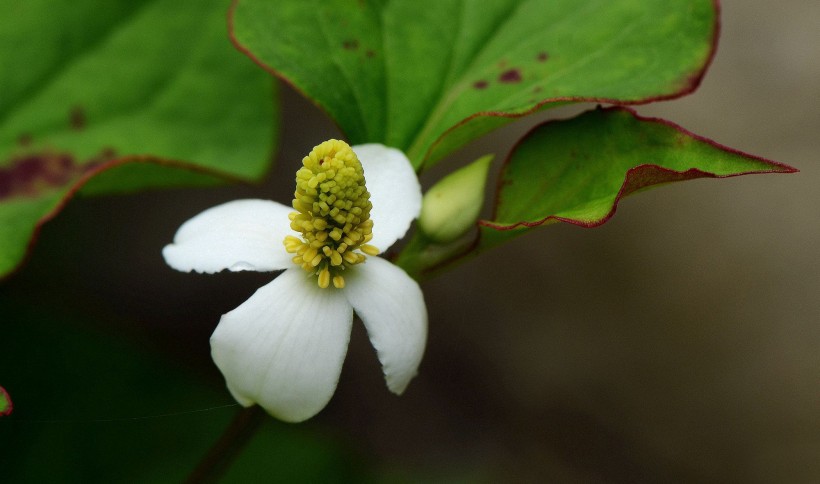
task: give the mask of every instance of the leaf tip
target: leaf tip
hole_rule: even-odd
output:
[[[7,416],[11,414],[13,410],[13,404],[11,398],[8,393],[4,388],[5,387],[0,386],[0,417]]]

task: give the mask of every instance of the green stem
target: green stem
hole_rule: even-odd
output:
[[[185,482],[189,484],[210,483],[215,483],[221,478],[244,447],[265,420],[265,412],[257,405],[252,407],[240,410],[233,419],[217,441],[203,458]]]
[[[439,244],[431,240],[418,229],[396,259],[394,263],[405,270],[411,277],[419,281],[430,275],[430,271],[437,271],[447,266],[465,254],[474,241],[475,235],[470,234],[461,239],[445,244]]]

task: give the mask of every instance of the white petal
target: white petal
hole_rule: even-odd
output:
[[[369,257],[363,265],[357,266],[350,274],[345,276],[346,284],[344,291],[351,304],[366,326],[370,340],[377,352],[389,389],[397,394],[401,394],[416,373],[424,351],[427,335],[427,314],[422,292],[417,283],[400,268],[383,259],[376,257]]]
[[[192,271],[212,273],[227,269],[234,271],[250,270],[257,271],[272,271],[292,267],[291,256],[285,251],[283,243],[285,236],[296,234],[290,229],[288,215],[293,209],[273,201],[249,199],[233,201],[210,208],[188,220],[179,228],[174,238],[174,242],[163,249],[163,255],[168,265],[178,270],[188,272]]]
[[[421,188],[414,170],[409,160],[402,151],[379,144],[366,144],[352,147],[363,167],[367,188],[371,195],[372,208],[371,217],[374,223],[373,232],[374,237],[369,243],[384,252],[406,233],[411,223],[420,214],[422,197]]]
[[[312,417],[327,404],[336,387],[349,341],[352,322],[352,308],[341,291],[333,289],[320,289],[316,284],[316,279],[296,267],[285,271],[272,282],[262,287],[249,299],[237,308],[223,316],[211,338],[212,357],[226,379],[227,386],[238,402],[245,406],[257,403],[272,415],[285,421],[296,422]]]

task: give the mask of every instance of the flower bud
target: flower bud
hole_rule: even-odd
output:
[[[486,155],[466,166],[444,177],[424,194],[419,223],[421,230],[431,239],[436,242],[443,243],[451,242],[457,239],[469,230],[475,223],[483,206],[485,186],[489,167],[494,155]]]

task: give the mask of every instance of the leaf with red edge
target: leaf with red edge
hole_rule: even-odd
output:
[[[222,0],[28,0],[24,2],[0,0],[0,66],[0,214],[0,278],[19,266],[42,223],[54,216],[79,189],[88,194],[125,193],[147,188],[206,185],[228,180],[259,180],[267,170],[276,140],[275,83],[229,43],[226,25],[227,4]]]
[[[662,184],[699,178],[722,178],[755,173],[791,173],[797,170],[789,166],[742,153],[693,134],[667,121],[641,117],[627,108],[600,108],[567,120],[547,122],[531,131],[515,148],[506,162],[500,178],[493,220],[481,220],[479,248],[495,246],[532,228],[561,221],[586,227],[593,227],[603,224],[613,216],[620,200],[627,195]]]
[[[0,416],[6,416],[11,414],[13,410],[13,404],[11,398],[6,390],[0,385]]]
[[[428,166],[469,141],[518,117],[566,102],[640,103],[679,96],[692,91],[698,84],[713,53],[719,24],[716,0],[444,0],[420,2],[416,0],[340,0],[273,2],[266,0],[235,0],[230,25],[236,44],[264,68],[287,81],[330,114],[353,143],[378,142],[404,150],[417,168]]]

